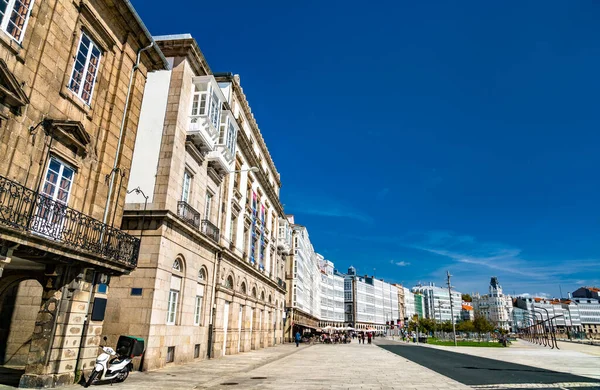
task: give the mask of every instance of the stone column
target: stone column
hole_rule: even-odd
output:
[[[38,387],[54,387],[72,384],[75,378],[77,367],[77,360],[80,353],[80,345],[84,328],[86,314],[91,293],[91,282],[92,272],[87,273],[89,280],[82,279],[85,270],[79,269],[69,270],[63,267],[47,274],[43,286],[42,305],[37,316],[26,367],[25,373],[21,378],[19,386],[27,388]],[[89,369],[90,363],[95,357],[98,340],[95,338],[86,343],[94,352],[94,356],[83,347],[80,358],[86,358],[85,368]],[[101,334],[102,326],[101,322],[89,326],[86,333]]]

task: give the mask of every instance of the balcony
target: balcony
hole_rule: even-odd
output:
[[[231,171],[233,160],[233,156],[225,145],[217,145],[213,150],[209,152],[207,156],[207,160],[212,167],[218,172],[223,175]]]
[[[221,123],[221,116],[222,106],[226,99],[213,76],[199,76],[193,77],[192,108],[188,132],[189,138],[200,151],[204,153],[213,151],[219,142],[219,134]]]
[[[209,119],[207,115],[194,115],[190,117],[190,122],[187,135],[192,142],[200,151],[204,153],[213,151],[218,141],[218,131]]]
[[[187,203],[183,201],[179,201],[177,205],[177,213],[180,218],[190,225],[198,229],[200,228],[201,222],[201,214],[197,211]]]
[[[215,225],[208,220],[202,220],[201,223],[201,232],[208,237],[218,244],[219,241],[220,232],[219,229]]]
[[[136,268],[139,252],[140,240],[120,230],[103,223],[93,218],[4,177],[0,176],[0,224],[5,226],[14,231],[35,235],[36,239],[40,239],[48,242],[45,246],[52,242],[86,253],[91,256],[99,256],[108,262],[116,263],[130,270]]]

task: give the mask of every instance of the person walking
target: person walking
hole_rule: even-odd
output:
[[[365,334],[364,331],[361,335],[362,343],[365,344]]]
[[[368,344],[371,344],[372,334],[370,332],[367,334]]]
[[[295,342],[297,347],[299,347],[299,345],[301,338],[300,332],[298,331],[295,336]]]

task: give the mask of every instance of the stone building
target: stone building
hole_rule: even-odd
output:
[[[511,296],[503,293],[503,289],[499,283],[497,277],[492,277],[490,281],[489,293],[484,295],[476,294],[473,297],[473,308],[475,313],[483,315],[496,326],[503,329],[508,330],[512,329],[512,312],[513,304]]]
[[[113,280],[111,287],[121,302],[110,302],[107,308],[107,332],[113,342],[121,333],[143,337],[148,342],[141,369],[156,369],[172,362],[178,363],[242,352],[269,346],[282,341],[282,321],[284,304],[283,259],[277,248],[278,220],[284,216],[279,197],[280,180],[240,84],[239,77],[226,74],[213,74],[195,40],[189,34],[154,37],[173,69],[152,74],[148,79],[147,96],[143,101],[138,140],[136,144],[123,227],[133,235],[142,237],[138,269],[129,275]]]
[[[12,368],[13,376],[1,375],[0,382],[9,379],[23,387],[50,387],[72,383],[77,370],[88,370],[93,366],[103,326],[103,307],[109,295],[109,275],[120,275],[134,270],[138,258],[139,240],[119,229],[138,123],[141,101],[148,72],[165,68],[167,64],[159,49],[151,46],[153,40],[129,1],[65,0],[15,0],[2,2],[0,19],[0,213],[0,366]]]

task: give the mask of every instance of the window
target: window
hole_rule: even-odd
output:
[[[88,105],[90,105],[101,55],[100,48],[83,32],[82,32],[69,84],[69,89],[71,90]]]
[[[195,344],[194,349],[194,358],[199,358],[200,356],[200,344]]]
[[[167,325],[172,325],[176,324],[179,299],[179,296],[181,288],[181,284],[182,278],[174,275],[171,275],[171,283],[168,300],[167,311]]]
[[[173,264],[172,269],[176,271],[180,272],[182,271],[182,267],[181,262],[179,259],[176,259]]]
[[[24,34],[34,2],[33,0],[0,0],[0,19],[1,17],[0,27],[15,40],[19,43],[22,42]]]
[[[200,325],[201,323],[201,314],[202,308],[203,296],[201,295],[197,295],[196,298],[195,302],[194,321],[194,325]]]
[[[174,362],[175,348],[174,346],[171,346],[167,348],[166,364],[167,363],[169,363]]]
[[[226,280],[225,287],[231,289],[232,289],[234,284],[232,276],[228,276]]]
[[[205,205],[205,209],[204,211],[205,215],[205,219],[210,220],[211,211],[212,205],[212,200],[213,196],[211,193],[207,192],[206,196]]]
[[[184,202],[189,203],[190,194],[191,182],[191,177],[190,173],[186,170],[184,171],[183,182],[182,195],[181,200]]]
[[[220,103],[221,103],[215,91],[213,89],[211,96],[211,98],[209,104],[209,119],[214,127],[218,129],[220,120]]]
[[[41,192],[44,197],[37,208],[36,217],[39,221],[38,223],[40,233],[50,235],[53,237],[60,237],[62,233],[62,229],[67,206],[74,176],[74,170],[70,167],[55,158],[51,158],[46,173],[43,186]]]
[[[198,273],[198,280],[201,284],[202,283],[206,282],[206,270],[203,268],[201,268]]]
[[[246,292],[247,288],[246,290],[246,284],[243,282],[241,285],[240,291],[242,294],[246,294],[247,290]]]

